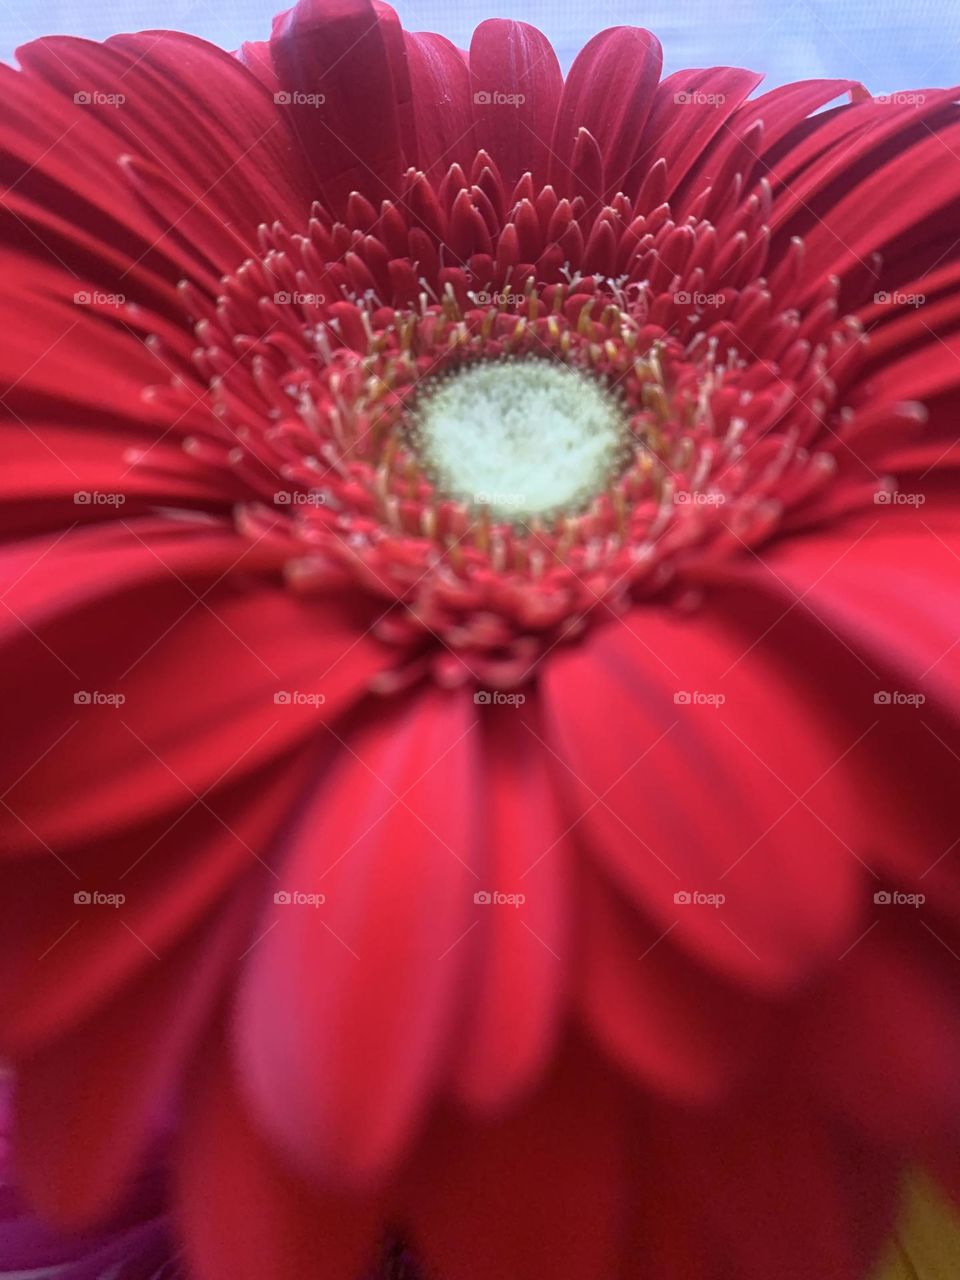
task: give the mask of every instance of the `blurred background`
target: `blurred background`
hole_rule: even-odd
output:
[[[850,77],[862,80],[873,93],[960,83],[960,0],[750,0],[523,0],[401,0],[395,5],[407,29],[439,31],[464,48],[476,23],[490,16],[522,18],[541,28],[553,41],[565,69],[587,38],[607,25],[634,24],[652,28],[664,44],[667,72],[686,66],[737,64],[766,73],[766,87],[804,77]],[[11,61],[16,46],[44,33],[72,34],[101,39],[116,31],[171,27],[191,32],[232,50],[244,40],[265,37],[275,5],[269,0],[77,0],[0,0],[0,57]]]

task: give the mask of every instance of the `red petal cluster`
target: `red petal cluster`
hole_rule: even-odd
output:
[[[256,543],[269,538],[297,590],[359,586],[385,602],[375,633],[403,646],[397,673],[380,677],[377,688],[394,689],[430,669],[445,686],[465,681],[511,688],[528,680],[547,651],[582,633],[586,622],[623,614],[638,600],[688,586],[691,576],[769,536],[774,526],[820,519],[838,506],[873,502],[878,478],[848,461],[847,439],[870,441],[917,418],[915,407],[881,402],[858,414],[852,404],[866,346],[861,322],[839,311],[839,280],[830,276],[811,297],[804,286],[802,241],[796,240],[783,268],[765,276],[772,194],[767,178],[742,205],[708,188],[679,226],[666,202],[647,208],[667,168],[662,161],[633,201],[621,192],[598,212],[582,195],[560,199],[552,184],[537,190],[528,171],[508,196],[494,159],[480,151],[470,183],[456,164],[435,189],[421,171],[408,170],[396,201],[383,200],[380,213],[354,192],[341,222],[318,203],[303,235],[261,228],[259,256],[222,281],[216,302],[184,285],[184,304],[200,344],[172,387],[151,389],[161,425],[173,419],[196,466],[217,469],[220,488],[235,495],[238,526]],[[410,442],[420,390],[467,363],[501,358],[554,359],[587,371],[619,394],[635,441],[618,475],[586,511],[531,524],[492,523],[488,515],[438,493]],[[153,348],[167,371],[176,364],[177,349],[158,340]],[[197,375],[210,391],[197,397]]]

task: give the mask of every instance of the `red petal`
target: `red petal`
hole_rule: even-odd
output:
[[[476,150],[474,137],[469,70],[463,54],[446,38],[430,33],[407,34],[406,39],[407,55],[411,78],[418,145],[417,164],[433,179],[438,181],[452,164],[459,163],[468,173]]]
[[[477,957],[469,1004],[465,1004],[456,1086],[462,1098],[485,1108],[501,1108],[536,1081],[553,1050],[565,1002],[568,973],[573,960],[570,918],[576,889],[566,822],[554,795],[540,720],[529,702],[523,707],[486,707],[480,719],[484,757],[482,838],[491,855],[484,890],[524,896],[521,905],[479,904],[475,917],[479,922],[468,940]]]
[[[442,1117],[403,1182],[415,1245],[444,1280],[488,1280],[492,1277],[549,1277],[553,1280],[609,1280],[618,1259],[626,1210],[624,1173],[630,1133],[625,1128],[628,1106],[622,1082],[581,1051],[568,1052],[546,1086],[517,1113],[496,1124],[468,1125],[451,1116]]]
[[[38,857],[10,862],[3,871],[5,892],[24,905],[4,931],[0,953],[2,1051],[21,1054],[42,1047],[109,1004],[126,985],[173,959],[181,940],[229,894],[237,893],[252,878],[265,894],[277,878],[266,869],[275,852],[276,834],[298,800],[311,759],[282,759],[270,770],[261,770],[254,788],[245,779],[150,822],[59,850],[38,848]],[[90,899],[93,893],[122,895],[115,905]]]
[[[666,159],[668,168],[666,194],[670,197],[691,172],[697,172],[707,164],[715,141],[724,139],[729,122],[750,93],[762,81],[762,76],[740,68],[717,67],[709,69],[679,71],[663,80],[658,87],[634,168],[638,186],[648,168],[661,157]]]
[[[782,155],[772,155],[768,177],[775,195],[771,225],[781,238],[801,233],[807,244],[804,273],[807,286],[830,271],[858,273],[870,266],[870,254],[882,248],[886,263],[907,251],[907,268],[913,276],[925,265],[935,269],[952,253],[954,247],[948,210],[952,192],[934,158],[956,144],[957,126],[946,104],[956,95],[951,91],[929,91],[917,107],[862,102],[810,119]],[[906,182],[909,195],[881,219],[864,222],[863,211],[875,194],[889,186],[892,173],[898,183]],[[926,220],[923,237],[917,245],[895,243]],[[888,288],[891,281],[879,280],[878,288]]]
[[[0,361],[7,403],[19,420],[17,426],[27,433],[37,418],[52,418],[56,423],[70,422],[77,436],[76,426],[113,430],[117,473],[130,472],[129,464],[123,464],[122,453],[125,445],[148,442],[147,427],[154,442],[158,434],[143,396],[144,388],[169,376],[132,332],[112,323],[75,298],[82,284],[55,266],[8,259],[8,278],[0,303],[0,320],[6,334]],[[73,480],[71,493],[83,488],[82,454],[86,433],[63,457],[51,447],[40,447],[39,456],[47,461],[45,470]]]
[[[491,18],[477,26],[471,43],[469,63],[477,146],[490,153],[509,187],[527,170],[543,181],[563,81],[556,55],[546,36],[529,24]],[[518,102],[501,100],[513,96]]]
[[[943,856],[956,840],[955,813],[950,803],[960,751],[960,704],[957,697],[960,657],[957,642],[960,527],[952,485],[929,475],[924,484],[926,505],[882,504],[866,516],[771,547],[761,560],[726,575],[744,577],[788,611],[793,625],[817,628],[834,640],[835,658],[830,665],[805,664],[829,681],[830,696],[820,713],[827,719],[844,707],[870,730],[848,762],[853,786],[870,788],[871,805],[848,804],[848,816],[824,810],[818,793],[810,801],[850,843],[873,871],[875,888],[924,889],[946,913],[960,915],[960,881],[951,859]],[[910,788],[903,783],[904,761],[910,762]]]
[[[244,42],[237,51],[235,55],[248,70],[259,79],[273,96],[281,87],[273,65],[269,40],[256,42]]]
[[[0,651],[8,670],[31,670],[31,690],[10,691],[6,700],[9,725],[18,727],[18,747],[1,761],[9,808],[2,819],[9,848],[43,852],[42,840],[55,848],[167,812],[178,813],[239,764],[243,776],[313,733],[355,700],[379,666],[376,644],[350,620],[264,579],[258,589],[237,589],[229,580],[272,564],[273,554],[215,526],[165,519],[107,523],[68,535],[24,543],[3,562],[14,581],[0,612]],[[276,705],[276,695],[286,690],[323,695],[323,702]],[[124,703],[94,702],[94,694],[125,697]]]
[[[232,56],[201,40],[174,32],[116,36],[104,45],[62,37],[41,39],[18,50],[18,57],[28,73],[54,86],[70,101],[73,117],[92,112],[112,133],[114,159],[129,151],[162,168],[176,184],[189,190],[190,200],[254,247],[257,224],[277,218],[297,226],[308,216],[310,200],[289,132],[265,88]],[[121,106],[73,105],[75,93],[122,94]],[[224,270],[236,267],[235,257],[228,253],[220,264]]]
[[[176,1089],[183,1066],[221,996],[221,986],[242,950],[249,913],[244,903],[215,922],[205,921],[199,931],[161,963],[149,966],[140,981],[76,1029],[18,1063],[16,1101],[17,1177],[40,1210],[60,1223],[73,1227],[103,1216],[133,1173],[148,1141],[153,1138]]]
[[[189,260],[172,262],[151,247],[157,233],[124,179],[116,159],[125,146],[102,121],[100,112],[77,104],[36,76],[0,65],[0,80],[5,111],[0,127],[0,168],[7,191],[0,213],[3,244],[22,255],[24,262],[55,266],[63,281],[63,293],[96,284],[106,292],[133,295],[135,287],[169,295],[179,276],[189,275]],[[84,155],[84,165],[76,165],[76,154]],[[116,113],[117,107],[103,107]]]
[[[836,204],[808,234],[805,270],[809,280],[819,279],[831,272],[838,274],[855,267],[864,255],[885,245],[937,213],[946,214],[956,196],[956,176],[951,167],[943,165],[943,154],[960,147],[960,125],[923,139],[908,150],[899,149],[889,162],[879,166]],[[882,205],[883,193],[888,192],[892,181],[905,185],[907,199]]]
[[[334,209],[341,210],[354,189],[376,203],[385,198],[396,198],[405,166],[405,124],[411,120],[411,92],[393,10],[368,0],[303,0],[276,19],[271,39],[273,61],[284,91],[293,96],[291,102],[281,104],[312,163],[325,197]],[[297,101],[297,95],[322,95],[321,103]]]
[[[842,959],[830,981],[814,988],[801,1011],[797,1039],[802,1044],[803,1061],[815,1075],[825,1105],[849,1117],[870,1130],[878,1143],[911,1151],[919,1159],[942,1146],[955,1147],[960,1126],[960,1106],[955,1067],[960,1051],[960,1023],[956,969],[957,929],[936,918],[936,894],[930,894],[930,903],[917,907],[879,903],[864,934]]]
[[[365,1183],[386,1170],[408,1138],[451,1049],[462,971],[470,952],[462,944],[474,920],[473,894],[483,886],[483,865],[477,865],[474,705],[464,696],[428,692],[389,714],[381,707],[351,739],[297,821],[281,871],[281,890],[326,896],[323,905],[271,904],[263,920],[264,937],[251,953],[239,1014],[240,1066],[261,1122],[301,1168],[342,1184]]]
[[[380,1233],[380,1208],[375,1202],[331,1195],[320,1195],[278,1164],[273,1153],[254,1130],[237,1092],[225,1053],[209,1050],[198,1068],[198,1077],[191,1092],[193,1104],[184,1122],[178,1193],[179,1213],[187,1254],[196,1273],[208,1280],[290,1280],[298,1276],[314,1280],[342,1280],[362,1274],[363,1265],[372,1261]]]
[[[552,737],[563,763],[558,773],[571,795],[580,832],[637,903],[671,939],[748,982],[777,985],[791,982],[838,953],[856,917],[860,865],[844,839],[833,832],[833,815],[855,800],[834,769],[869,725],[869,706],[839,742],[819,709],[797,696],[785,679],[791,660],[774,646],[751,647],[780,613],[738,600],[723,612],[687,620],[650,608],[593,633],[577,650],[553,655],[544,675]],[[724,894],[721,906],[675,898],[675,894]],[[725,697],[722,706],[695,698]],[[780,728],[786,715],[790,734]]]
[[[581,1005],[586,1022],[607,1051],[657,1093],[690,1102],[717,1098],[744,1069],[764,1036],[770,1032],[769,1008],[704,973],[670,942],[670,935],[646,924],[600,874],[588,874],[581,881],[584,945],[578,973]]]
[[[765,588],[780,593],[784,587],[792,598],[803,597],[807,608],[852,647],[872,669],[876,692],[885,690],[890,679],[902,681],[903,691],[924,694],[928,708],[935,702],[955,719],[960,719],[960,647],[956,643],[960,609],[960,522],[955,491],[930,477],[918,490],[918,503],[882,502],[861,519],[807,534],[771,549],[763,556]],[[879,706],[873,707],[874,716],[882,714]]]
[[[580,51],[566,79],[557,115],[550,180],[559,191],[566,193],[571,183],[571,166],[578,130],[585,127],[600,144],[604,160],[607,192],[619,191],[627,172],[641,148],[641,140],[654,97],[662,65],[662,52],[658,39],[646,30],[630,27],[614,27],[598,34]],[[597,198],[607,194],[598,190]]]
[[[759,121],[763,126],[761,154],[768,154],[797,125],[830,102],[858,87],[859,81],[828,79],[812,79],[781,85],[742,104],[731,121],[729,128],[734,136],[741,138]]]

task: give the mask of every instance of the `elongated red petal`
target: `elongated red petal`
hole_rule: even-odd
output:
[[[378,199],[395,197],[405,165],[404,139],[412,121],[409,80],[406,71],[402,40],[398,40],[393,11],[370,0],[303,0],[276,20],[271,39],[273,60],[281,86],[280,103],[311,162],[322,192],[333,207],[341,210],[353,189],[369,191]]]
[[[547,162],[557,108],[561,95],[562,77],[554,49],[540,32],[524,23],[491,18],[477,27],[471,44],[469,59],[476,143],[491,154],[507,184],[514,184],[524,172],[541,173]]]
[[[432,177],[440,179],[455,162],[469,169],[476,151],[474,132],[469,69],[462,53],[445,37],[431,33],[407,34],[407,58],[410,71],[417,139],[417,164]]]
[[[595,851],[673,945],[689,947],[704,960],[752,983],[787,985],[838,954],[863,905],[857,899],[860,866],[830,819],[838,805],[818,795],[808,806],[797,799],[821,782],[870,725],[868,706],[852,721],[847,741],[837,742],[822,719],[797,704],[792,711],[792,732],[786,739],[766,709],[781,696],[776,648],[754,644],[777,613],[756,616],[749,627],[718,618],[695,625],[650,612],[598,632],[589,645],[552,663],[546,677],[552,732],[576,806],[573,813],[594,843]],[[598,738],[589,725],[615,716],[623,731]]]
[[[479,850],[469,796],[476,795],[476,741],[471,702],[458,695],[423,694],[390,716],[378,715],[310,795],[288,838],[290,846],[280,865],[280,899],[270,903],[262,921],[263,937],[250,955],[239,1008],[240,1068],[260,1124],[301,1169],[339,1185],[366,1184],[381,1178],[407,1142],[450,1055],[470,952],[463,944],[475,920],[473,895],[482,884],[487,855]],[[282,976],[304,972],[312,974],[308,987]],[[466,803],[449,804],[450,796],[466,797]],[[295,895],[314,895],[300,904]]]

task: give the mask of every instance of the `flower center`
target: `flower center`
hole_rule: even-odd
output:
[[[417,399],[413,444],[436,488],[444,495],[472,508],[487,507],[494,519],[517,524],[581,511],[603,490],[629,455],[629,430],[619,402],[599,380],[571,366],[535,357],[474,363],[430,383]]]
[[[739,206],[729,183],[707,188],[685,214],[662,202],[658,185],[592,213],[580,195],[567,199],[525,175],[512,194],[502,187],[492,159],[480,151],[469,178],[454,164],[437,187],[411,169],[400,201],[376,210],[356,192],[341,220],[318,204],[302,234],[277,225],[259,229],[261,253],[224,278],[217,298],[184,281],[179,290],[198,342],[193,352],[151,334],[164,384],[149,390],[161,439],[176,430],[192,463],[218,477],[236,522],[257,552],[300,595],[335,593],[346,595],[369,632],[396,649],[396,664],[375,679],[378,692],[396,690],[428,673],[444,687],[471,680],[481,688],[514,689],[533,677],[554,648],[653,599],[684,611],[694,608],[724,560],[745,555],[779,529],[796,530],[875,498],[876,476],[856,466],[867,433],[881,434],[917,411],[907,405],[857,409],[856,381],[867,338],[833,276],[811,295],[803,284],[801,240],[766,271],[772,196],[765,181]],[[198,398],[195,381],[173,370],[188,359],[207,391]]]

